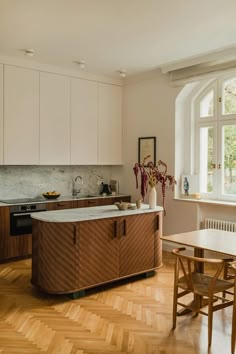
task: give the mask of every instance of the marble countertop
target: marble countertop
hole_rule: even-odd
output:
[[[32,218],[38,220],[48,222],[76,222],[92,220],[107,218],[116,217],[136,215],[146,213],[151,213],[156,212],[163,211],[163,208],[158,206],[154,209],[150,209],[148,204],[142,204],[140,209],[136,209],[134,210],[130,209],[124,210],[120,210],[114,205],[100,206],[85,208],[79,208],[59,210],[34,213],[30,214]]]
[[[92,194],[87,193],[86,195],[82,194],[77,197],[69,196],[60,196],[59,198],[50,200],[42,197],[42,199],[37,201],[31,202],[17,203],[12,204],[8,203],[0,202],[0,206],[11,206],[15,205],[32,204],[44,203],[59,202],[65,201],[82,200],[90,199],[105,198],[117,198],[131,196],[126,194],[106,195],[97,194],[90,193]],[[7,199],[9,198],[5,198],[3,199]]]

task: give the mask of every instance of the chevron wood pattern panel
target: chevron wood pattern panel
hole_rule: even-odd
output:
[[[140,219],[139,215],[130,216],[122,219],[120,223],[121,227],[120,252],[120,276],[123,276],[136,273],[154,268],[154,251],[155,253],[154,244],[154,214],[152,213],[150,214],[144,214]]]
[[[73,292],[134,274],[148,271],[160,265],[162,256],[161,253],[159,230],[157,233],[157,217],[156,213],[145,214],[123,217],[110,218],[73,223],[50,223],[37,221],[33,220],[33,260],[32,283],[45,291],[53,293],[60,293]]]
[[[146,279],[141,277],[137,280],[127,280],[118,286],[111,288],[95,289],[82,298],[73,301],[64,295],[51,295],[38,292],[30,285],[31,271],[31,259],[15,262],[0,264],[0,354],[9,354],[121,354],[208,354],[207,341],[207,317],[190,315],[178,317],[178,325],[175,331],[171,330],[172,316],[173,270],[174,262],[168,254],[164,254],[164,266],[157,271],[155,276]],[[228,308],[214,313],[213,330],[213,340],[210,354],[230,354],[231,320],[232,310]]]
[[[80,264],[79,269],[79,287],[86,287],[114,279],[119,278],[119,241],[118,237],[115,237],[115,231],[114,227],[115,219],[111,218],[107,219],[94,220],[87,222],[81,222],[79,226],[79,260]]]
[[[74,291],[78,289],[78,246],[76,238],[77,238],[76,231],[77,233],[76,225],[71,223],[49,223],[39,221],[33,224],[33,241],[34,245],[33,260],[33,265],[37,267],[38,276],[35,275],[36,271],[34,269],[32,280],[34,284],[49,292],[61,293]],[[38,247],[38,252],[36,262],[34,259],[35,251]],[[37,230],[38,227],[40,231]]]

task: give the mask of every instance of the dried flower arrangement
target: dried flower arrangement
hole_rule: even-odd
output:
[[[143,163],[135,163],[133,169],[136,179],[136,187],[138,190],[138,176],[140,171],[141,179],[141,195],[143,199],[147,193],[148,189],[148,185],[154,187],[160,183],[162,192],[162,203],[164,210],[164,214],[166,214],[165,207],[165,195],[166,189],[170,189],[173,191],[176,183],[177,183],[173,175],[167,175],[167,165],[163,161],[159,160],[157,166],[154,165],[153,162],[145,162],[150,158],[150,154],[144,158]],[[163,166],[163,170],[159,170],[159,166]]]

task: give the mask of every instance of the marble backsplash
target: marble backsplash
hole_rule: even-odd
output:
[[[61,193],[62,196],[67,196],[72,195],[72,180],[75,180],[76,176],[81,176],[83,180],[83,184],[81,187],[81,194],[94,193],[98,194],[101,190],[101,182],[110,184],[111,175],[111,166],[0,166],[0,199],[23,198],[28,197],[32,198],[41,196],[43,192],[56,190]]]

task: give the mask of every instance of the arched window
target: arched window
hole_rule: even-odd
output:
[[[195,168],[197,179],[198,189],[204,198],[209,199],[231,200],[236,201],[236,74],[235,77],[229,77],[218,80],[211,81],[209,85],[197,93],[192,101],[192,107],[196,144],[194,144],[194,152]]]

